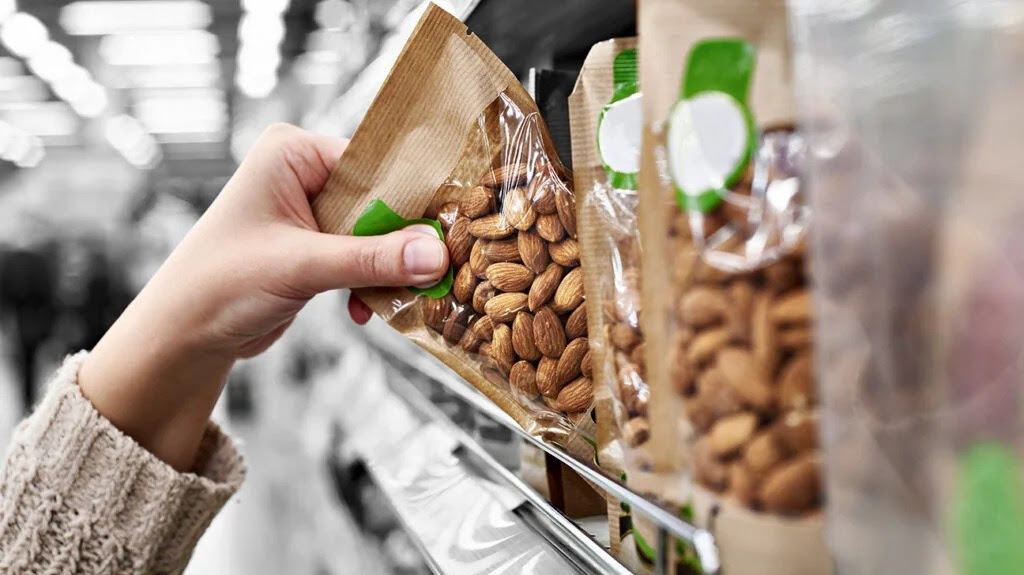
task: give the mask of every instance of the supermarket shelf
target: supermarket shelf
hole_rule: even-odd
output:
[[[712,533],[689,524],[669,511],[634,492],[600,469],[577,460],[558,447],[543,441],[525,432],[517,422],[469,384],[445,366],[381,322],[376,321],[366,330],[370,343],[391,362],[417,372],[437,382],[478,411],[512,431],[526,442],[554,457],[584,478],[621,501],[629,504],[634,511],[648,517],[658,528],[659,561],[666,557],[670,537],[686,541],[692,545],[707,573],[711,575],[719,572],[720,562],[717,547]],[[544,511],[549,520],[557,522],[550,514],[565,519],[524,484],[524,497],[535,499],[535,506]],[[487,454],[477,443],[463,434],[462,444],[469,453],[475,456]],[[488,457],[477,457],[486,466],[491,468],[491,473],[499,475],[512,474]],[[586,545],[582,540],[586,538],[580,531],[562,531],[578,540],[573,544]],[[665,566],[658,564],[655,571],[666,573]]]

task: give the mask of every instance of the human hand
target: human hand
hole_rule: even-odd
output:
[[[346,142],[312,134],[283,124],[268,128],[206,213],[87,358],[78,376],[81,389],[101,413],[155,454],[180,470],[190,467],[214,404],[234,360],[260,354],[281,336],[303,305],[317,293],[340,288],[379,286],[429,285],[439,280],[448,267],[447,251],[431,227],[417,226],[381,237],[361,238],[320,233],[309,204],[324,185]],[[360,324],[370,317],[364,305],[354,299],[348,309]]]

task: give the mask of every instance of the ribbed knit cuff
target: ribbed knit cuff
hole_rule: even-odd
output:
[[[182,572],[202,532],[243,481],[245,470],[239,454],[228,437],[212,422],[206,431],[193,473],[179,473],[136,443],[96,411],[77,386],[77,372],[87,353],[80,353],[65,360],[36,411],[18,427],[0,475],[0,572],[83,572]]]

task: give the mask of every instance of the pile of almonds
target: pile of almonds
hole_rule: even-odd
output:
[[[820,472],[817,449],[817,413],[812,361],[811,303],[802,249],[753,272],[731,274],[710,265],[694,254],[687,223],[676,223],[677,261],[673,271],[678,300],[676,341],[672,342],[672,380],[684,398],[685,414],[696,436],[691,455],[695,479],[702,485],[757,510],[782,514],[803,514],[821,507]]]
[[[423,322],[450,343],[481,359],[486,368],[496,370],[508,380],[511,389],[526,402],[539,399],[550,408],[578,418],[592,405],[593,395],[585,300],[576,225],[576,203],[572,192],[550,167],[511,164],[490,170],[458,200],[441,205],[437,215],[444,228],[455,276],[452,292],[441,299],[422,298]]]

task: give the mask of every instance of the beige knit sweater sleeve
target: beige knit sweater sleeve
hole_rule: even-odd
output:
[[[0,574],[36,573],[61,574],[84,573],[180,573],[184,569],[200,536],[243,479],[245,469],[233,444],[213,423],[209,425],[193,473],[179,473],[131,440],[97,412],[77,387],[77,372],[86,353],[68,358],[51,383],[45,398],[32,415],[18,426],[0,473]]]

